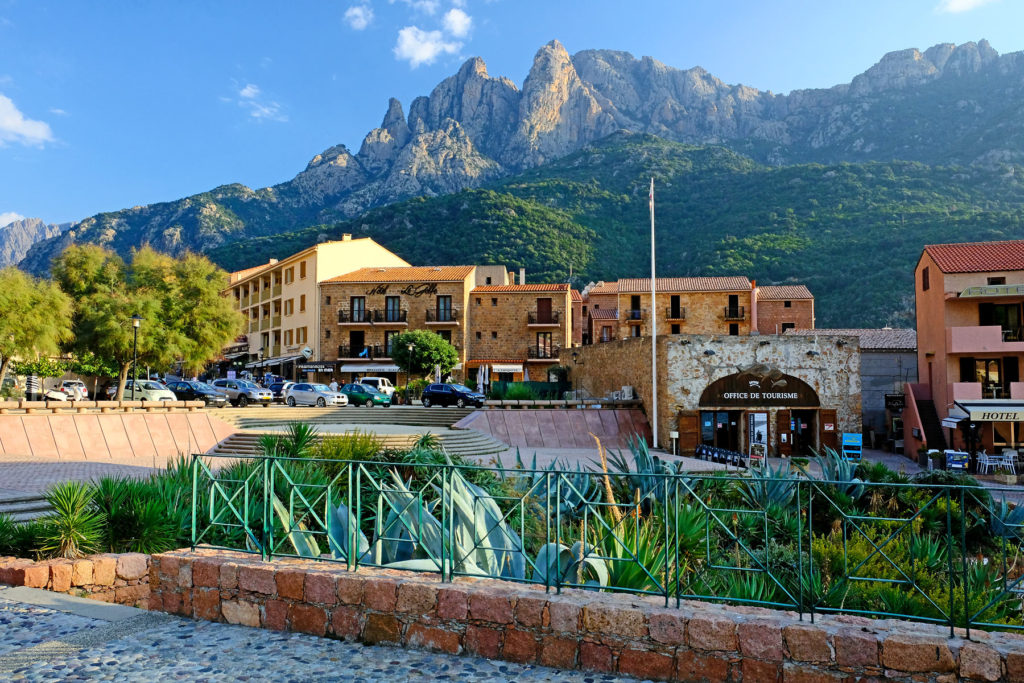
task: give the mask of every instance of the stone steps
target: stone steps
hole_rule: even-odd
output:
[[[485,434],[470,430],[453,430],[447,432],[435,433],[442,447],[450,454],[464,456],[485,456],[503,452],[508,449],[505,444]],[[257,432],[240,432],[231,436],[210,451],[218,455],[232,455],[242,457],[252,457],[260,454],[260,439],[264,434]],[[374,436],[384,449],[402,449],[411,447],[421,434],[384,434]]]
[[[212,411],[217,417],[241,429],[256,429],[296,422],[315,424],[352,424],[365,425],[382,424],[406,426],[449,427],[473,412],[473,409],[444,408],[424,408],[420,406],[408,406],[385,408],[378,407],[370,408],[352,406],[327,408],[274,406],[267,407],[228,408]]]
[[[41,494],[31,494],[27,493],[21,496],[11,496],[0,499],[0,516],[7,515],[17,522],[29,521],[40,518],[53,510]]]

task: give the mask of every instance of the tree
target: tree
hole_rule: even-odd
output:
[[[240,333],[244,322],[242,317],[220,293],[227,285],[227,275],[204,257],[191,254],[176,259],[148,248],[135,251],[130,265],[126,265],[116,254],[93,245],[69,247],[55,262],[53,271],[62,288],[76,297],[76,311],[74,321],[76,351],[94,353],[100,361],[112,362],[118,369],[118,401],[122,398],[134,351],[132,316],[138,314],[143,318],[138,331],[138,362],[151,366],[165,367],[180,359],[186,369],[196,370],[213,358]]]
[[[433,372],[436,366],[440,366],[442,375],[449,373],[459,361],[459,354],[452,344],[434,332],[426,330],[412,330],[395,336],[392,340],[391,356],[394,363],[408,373],[423,375]],[[408,347],[411,342],[413,349],[411,355]]]
[[[72,317],[72,301],[54,282],[36,279],[13,266],[0,270],[0,360],[0,386],[13,358],[18,356],[24,360],[33,360],[42,355],[55,355],[59,353],[60,345],[71,337]]]

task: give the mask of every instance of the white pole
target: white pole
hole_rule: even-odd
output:
[[[653,419],[652,430],[652,448],[658,448],[658,395],[657,372],[657,334],[656,295],[655,242],[654,215],[654,180],[652,176],[650,188],[651,251],[651,316],[652,376],[652,415]]]

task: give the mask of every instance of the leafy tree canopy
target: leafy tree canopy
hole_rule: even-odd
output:
[[[59,351],[59,344],[68,340],[71,336],[72,314],[72,301],[54,282],[35,279],[13,266],[0,271],[0,385],[12,360],[16,357],[30,362],[41,355],[56,355]]]
[[[427,330],[411,330],[393,337],[391,356],[396,365],[408,373],[423,375],[434,372],[435,367],[439,365],[443,374],[449,373],[458,362],[458,353],[452,344],[434,332]],[[412,353],[408,350],[409,344],[413,345]]]

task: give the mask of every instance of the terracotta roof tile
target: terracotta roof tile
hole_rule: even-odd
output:
[[[587,296],[598,295],[617,294],[618,292],[619,284],[617,280],[612,282],[600,282],[598,283],[587,291]]]
[[[757,300],[789,300],[812,299],[814,298],[808,288],[804,285],[769,285],[758,287]]]
[[[618,320],[618,313],[617,309],[592,309],[588,312],[593,319],[602,320],[610,319],[613,320]]]
[[[471,292],[475,293],[514,292],[559,292],[570,291],[570,285],[566,283],[542,284],[539,283],[535,284],[513,285],[495,285],[475,287]]]
[[[476,266],[441,266],[435,267],[425,266],[423,267],[367,267],[349,273],[325,280],[325,282],[351,282],[355,283],[378,282],[441,282],[465,280]]]
[[[661,292],[710,292],[733,291],[750,291],[751,283],[746,277],[738,276],[727,276],[725,277],[692,277],[656,278],[656,289]],[[650,292],[650,278],[628,278],[619,280],[618,289],[619,293],[641,293]]]
[[[581,294],[577,289],[570,290],[571,296],[571,300],[574,302],[580,302],[583,300]]]
[[[831,329],[789,329],[783,334],[800,336],[804,335],[819,336],[853,336],[859,338],[861,350],[886,350],[915,351],[917,347],[916,331],[912,329],[900,329],[888,328],[874,329],[852,328],[835,328]]]
[[[924,249],[943,273],[959,273],[1024,270],[1024,240],[928,245]]]

